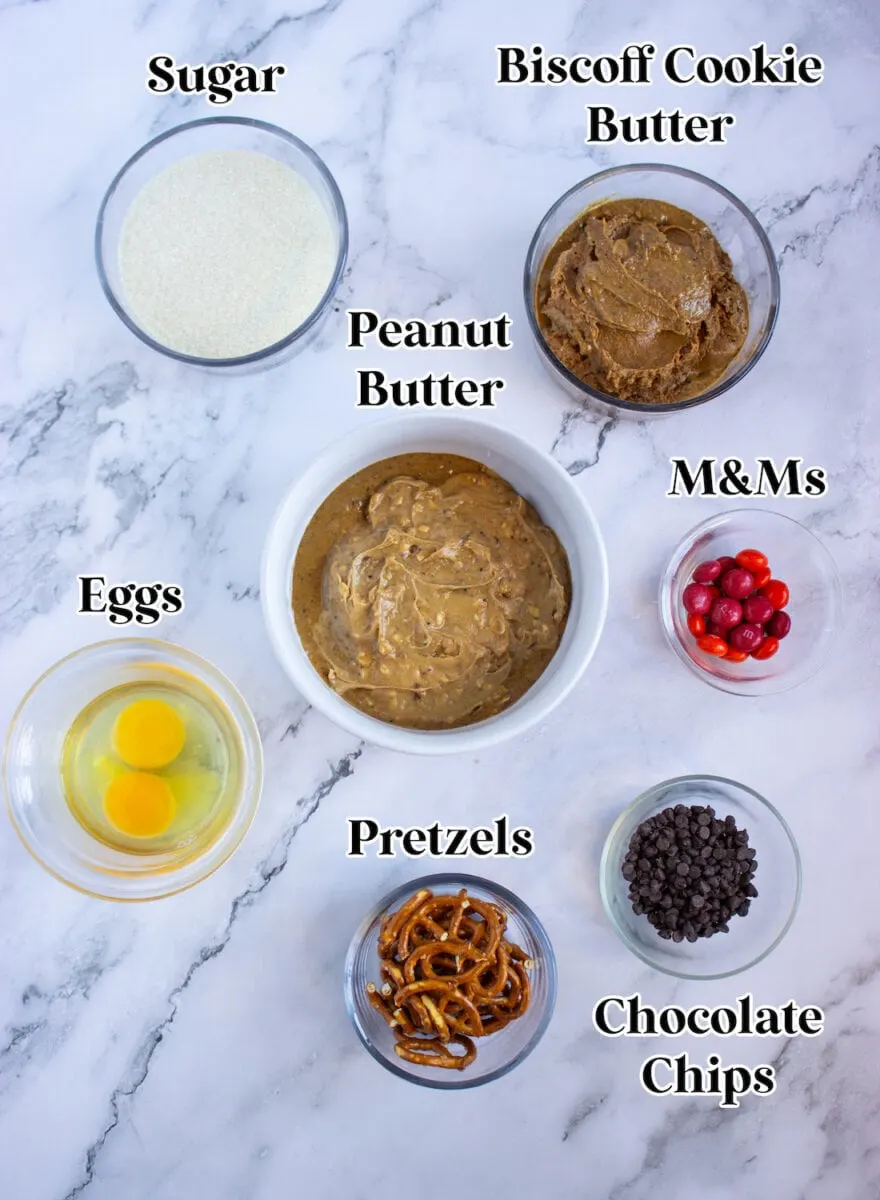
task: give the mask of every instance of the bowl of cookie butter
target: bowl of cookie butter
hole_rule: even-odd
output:
[[[517,736],[546,717],[576,686],[596,650],[609,601],[607,560],[599,527],[576,483],[556,461],[516,435],[472,418],[410,414],[362,428],[327,447],[289,489],[272,522],[263,557],[261,597],[267,628],[277,656],[299,692],[323,714],[365,741],[409,753],[440,754],[476,750]]]
[[[605,170],[575,185],[552,206],[538,226],[527,252],[524,274],[524,304],[538,351],[547,369],[566,391],[584,401],[642,415],[672,412],[708,402],[729,390],[752,369],[769,344],[779,310],[779,275],[772,247],[758,220],[736,196],[721,185],[691,170],[658,164],[643,164]]]

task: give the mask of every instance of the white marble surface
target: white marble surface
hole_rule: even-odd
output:
[[[880,1195],[880,881],[875,844],[880,766],[877,626],[878,418],[878,14],[867,1],[718,4],[416,0],[222,3],[217,0],[1,0],[4,178],[0,196],[0,712],[5,723],[35,674],[76,646],[106,636],[107,626],[75,617],[75,573],[183,582],[188,609],[162,632],[215,660],[245,691],[265,738],[267,785],[255,826],[231,863],[195,891],[151,906],[119,907],[80,897],[40,872],[5,823],[0,828],[0,1195],[5,1200],[267,1200],[391,1196],[536,1199],[865,1200]],[[339,300],[398,315],[513,316],[514,350],[479,362],[510,381],[494,417],[557,456],[589,497],[606,535],[612,570],[612,613],[584,683],[548,723],[516,746],[426,764],[357,744],[301,703],[274,660],[262,624],[256,586],[266,522],[288,482],[333,434],[374,418],[354,409],[354,371],[367,358],[346,353],[340,313],[309,352],[274,372],[232,380],[172,366],[132,339],[102,299],[92,264],[92,227],[103,189],[122,161],[153,133],[209,110],[202,99],[156,98],[144,91],[145,60],[161,51],[188,62],[234,58],[288,64],[278,97],[238,100],[231,111],[279,122],[316,146],[337,176],[350,212],[353,253]],[[546,377],[530,346],[520,301],[521,262],[536,220],[566,187],[600,167],[633,159],[673,161],[712,174],[744,198],[764,221],[781,266],[784,304],[772,345],[752,375],[718,403],[647,424],[587,416]],[[555,942],[561,975],[557,1013],[539,1050],[508,1079],[465,1094],[436,1094],[390,1077],[360,1048],[342,1008],[340,968],[352,929],[381,892],[417,873],[417,864],[345,861],[345,817],[357,812],[404,824],[490,821],[502,808],[537,830],[534,859],[485,867],[537,909]],[[848,615],[834,661],[814,682],[789,695],[748,702],[710,690],[680,667],[662,641],[653,595],[665,552],[689,526],[723,506],[715,500],[665,500],[669,455],[801,455],[830,469],[831,491],[820,501],[776,502],[820,534],[840,564]],[[633,795],[658,779],[695,770],[729,774],[760,789],[788,815],[804,854],[806,892],[794,930],[767,962],[728,984],[684,985],[645,969],[619,942],[600,911],[596,883],[599,848],[613,817]],[[776,1061],[778,1093],[722,1115],[712,1100],[651,1099],[640,1091],[637,1071],[651,1044],[608,1042],[591,1030],[590,1008],[602,993],[639,989],[650,1002],[723,1003],[748,988],[763,1002],[823,1003],[828,1032],[816,1041],[721,1047],[727,1061]],[[827,58],[827,82],[813,89],[495,89],[495,43],[534,40],[567,52],[615,51],[630,38],[691,42],[714,54],[791,40]],[[607,98],[625,111],[733,111],[739,119],[726,148],[585,148],[582,105]],[[474,356],[368,356],[401,376],[439,368],[474,374]]]

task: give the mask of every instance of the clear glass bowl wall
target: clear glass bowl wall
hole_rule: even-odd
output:
[[[763,509],[740,509],[713,517],[688,532],[676,548],[661,579],[659,598],[660,617],[668,642],[680,660],[706,682],[731,694],[758,696],[785,691],[806,681],[823,665],[831,651],[840,620],[841,590],[835,565],[824,545],[803,525],[789,517]],[[733,555],[746,548],[758,549],[768,556],[774,577],[788,583],[792,597],[788,608],[793,624],[775,656],[763,661],[749,658],[744,663],[733,663],[702,652],[687,627],[687,615],[681,598],[696,566],[707,560]]]
[[[747,374],[767,347],[775,324],[779,303],[779,276],[772,248],[758,220],[734,194],[708,178],[685,169],[656,163],[610,169],[599,173],[575,185],[552,206],[538,226],[527,253],[524,274],[524,302],[528,321],[542,361],[556,380],[571,396],[646,415],[673,412],[707,402],[725,392]],[[663,201],[689,211],[706,223],[729,255],[735,276],[746,292],[749,300],[749,331],[743,347],[718,381],[709,390],[691,399],[667,404],[641,404],[619,399],[588,386],[559,362],[543,338],[535,311],[535,290],[540,270],[553,244],[585,209],[602,201],[623,198],[645,198]]]
[[[343,198],[331,173],[318,155],[302,141],[279,127],[249,118],[219,117],[197,120],[173,128],[146,144],[124,164],[109,186],[98,215],[95,236],[95,253],[99,279],[107,300],[124,324],[149,347],[174,359],[205,368],[252,370],[278,364],[297,353],[314,339],[344,272],[348,250],[348,224]],[[215,150],[246,150],[264,154],[290,167],[312,186],[324,207],[336,238],[336,262],[328,285],[314,312],[284,339],[251,354],[226,359],[206,358],[184,354],[158,343],[137,324],[127,307],[120,271],[118,251],[122,227],[130,205],[146,182],[171,164],[190,155]]]
[[[409,881],[384,898],[367,916],[353,938],[345,964],[345,1003],[357,1035],[370,1054],[389,1071],[416,1084],[438,1089],[453,1090],[472,1087],[503,1076],[526,1058],[539,1042],[549,1024],[555,1003],[557,982],[555,958],[551,943],[539,919],[523,901],[502,886],[471,875],[440,874]],[[495,1034],[476,1040],[477,1056],[471,1066],[461,1071],[415,1065],[397,1057],[393,1032],[368,1001],[366,987],[368,982],[379,982],[378,935],[384,915],[395,910],[421,888],[429,888],[436,894],[454,894],[464,888],[475,898],[490,901],[502,907],[508,915],[507,940],[519,944],[534,963],[530,972],[531,1002],[525,1014]]]
[[[734,975],[760,962],[778,945],[793,922],[801,894],[801,859],[792,833],[781,814],[756,791],[732,780],[710,776],[685,776],[660,783],[635,800],[618,818],[605,841],[600,867],[600,888],[603,904],[614,929],[629,949],[652,968],[686,979],[715,979]],[[635,915],[628,894],[629,885],[622,875],[622,864],[634,831],[643,821],[676,804],[712,806],[720,820],[732,814],[739,829],[748,829],[749,843],[756,851],[758,867],[753,881],[759,893],[745,917],[733,916],[729,923],[729,933],[677,943],[661,939],[644,915]]]
[[[3,755],[3,780],[12,822],[29,852],[53,875],[81,891],[112,900],[149,900],[172,894],[205,879],[231,855],[245,835],[257,808],[262,784],[262,751],[258,731],[249,709],[233,685],[209,663],[181,647],[151,639],[121,638],[90,645],[59,661],[34,684],[22,702],[10,726]],[[212,694],[218,714],[223,716],[234,789],[229,802],[230,819],[197,858],[187,847],[158,854],[123,853],[93,838],[75,818],[67,803],[61,775],[61,761],[67,730],[82,710],[104,691],[134,683],[181,685],[181,676],[188,676]]]

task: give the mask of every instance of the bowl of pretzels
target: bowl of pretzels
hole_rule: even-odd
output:
[[[551,1020],[556,994],[556,966],[552,946],[540,921],[523,901],[503,887],[473,875],[436,874],[407,883],[382,899],[357,930],[348,952],[345,969],[345,1003],[359,1039],[374,1058],[393,1073],[420,1085],[442,1089],[456,1089],[484,1084],[509,1072],[535,1048]]]

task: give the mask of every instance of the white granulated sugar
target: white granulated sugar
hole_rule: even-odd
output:
[[[181,353],[208,358],[237,357],[262,350],[287,336],[314,311],[330,281],[336,260],[336,238],[327,214],[312,186],[290,167],[266,155],[241,149],[199,153],[175,162],[148,181],[134,199],[124,219],[120,237],[119,268],[131,318],[154,340]]]

